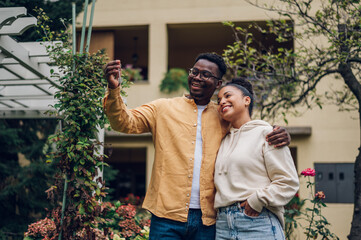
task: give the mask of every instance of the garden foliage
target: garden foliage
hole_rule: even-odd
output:
[[[15,239],[21,237],[26,230],[28,224],[39,218],[46,216],[46,209],[52,208],[47,198],[44,190],[50,187],[53,182],[54,167],[50,164],[44,164],[45,160],[43,149],[46,140],[49,135],[54,133],[57,121],[49,119],[2,119],[0,122],[0,213],[0,239],[7,239],[6,235]]]
[[[182,88],[188,90],[188,74],[184,69],[178,68],[171,68],[165,75],[165,77],[163,78],[159,87],[162,92],[169,93],[175,92]]]
[[[47,191],[48,197],[56,206],[49,212],[49,217],[55,223],[56,230],[50,238],[67,239],[84,239],[84,235],[89,239],[101,239],[102,231],[96,228],[103,209],[101,200],[106,194],[105,182],[99,173],[105,164],[103,155],[100,151],[103,143],[96,140],[99,129],[103,128],[106,121],[103,111],[102,100],[106,87],[106,81],[103,75],[103,67],[105,63],[105,56],[103,52],[79,54],[72,52],[66,31],[59,35],[51,31],[47,23],[50,19],[40,10],[39,15],[39,30],[44,32],[44,40],[49,41],[60,40],[62,41],[48,46],[48,53],[60,70],[60,75],[53,75],[58,78],[55,96],[57,103],[53,106],[55,110],[48,113],[61,119],[61,128],[47,140],[50,151],[47,155],[47,162],[56,165],[55,183]],[[127,86],[127,81],[122,81],[123,89]],[[32,237],[28,233],[28,238]]]

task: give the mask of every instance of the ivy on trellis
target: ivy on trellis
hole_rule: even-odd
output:
[[[106,58],[103,50],[96,53],[73,54],[68,39],[68,33],[64,32],[59,36],[51,32],[45,23],[49,20],[40,9],[39,17],[39,29],[45,32],[45,41],[55,41],[55,36],[60,38],[63,42],[48,46],[48,51],[54,62],[59,68],[61,73],[58,77],[60,86],[54,96],[57,102],[54,106],[54,111],[48,113],[59,118],[61,127],[55,134],[49,137],[47,147],[52,150],[47,154],[47,162],[54,162],[58,170],[55,176],[56,182],[47,192],[50,199],[55,202],[62,203],[52,210],[50,215],[56,226],[56,232],[53,236],[61,239],[84,239],[84,234],[89,239],[94,239],[98,232],[97,228],[97,220],[102,210],[101,200],[106,194],[106,189],[104,181],[99,175],[99,169],[105,165],[103,152],[98,151],[103,143],[98,141],[97,137],[99,129],[104,128],[106,121],[101,101],[105,93],[106,85],[103,69]],[[123,80],[122,88],[128,87],[128,82]],[[125,94],[124,89],[121,94]]]
[[[64,239],[71,239],[72,235],[85,227],[89,235],[91,232],[91,228],[96,227],[92,223],[100,210],[100,203],[101,197],[105,197],[105,185],[102,179],[98,177],[98,168],[104,164],[103,156],[98,150],[102,143],[97,140],[98,128],[103,128],[105,123],[105,119],[102,109],[101,98],[104,94],[106,84],[103,75],[102,67],[104,64],[104,57],[100,52],[90,55],[73,55],[69,52],[61,56],[61,60],[67,63],[71,66],[75,63],[75,71],[72,71],[68,68],[64,75],[59,80],[62,87],[56,92],[54,97],[60,101],[54,105],[57,115],[61,116],[62,124],[62,129],[49,138],[49,142],[54,144],[54,151],[48,155],[50,161],[54,161],[57,165],[60,171],[56,177],[60,181],[49,191],[49,195],[61,197],[64,184],[64,176],[67,182],[65,211],[61,230],[63,234]],[[61,226],[61,222],[56,222],[57,226]],[[56,211],[60,214],[60,208]]]

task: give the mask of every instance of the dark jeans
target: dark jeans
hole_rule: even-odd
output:
[[[215,225],[209,226],[203,225],[201,217],[202,217],[201,209],[190,209],[188,215],[188,222],[181,222],[159,217],[152,215],[151,222],[149,240],[207,240],[211,240],[215,239]]]

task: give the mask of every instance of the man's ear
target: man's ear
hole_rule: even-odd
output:
[[[216,89],[219,89],[222,85],[222,80],[218,80],[217,83]]]

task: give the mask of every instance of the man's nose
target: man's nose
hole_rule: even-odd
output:
[[[204,81],[203,77],[201,76],[201,72],[200,72],[193,77],[199,79],[202,81]]]

